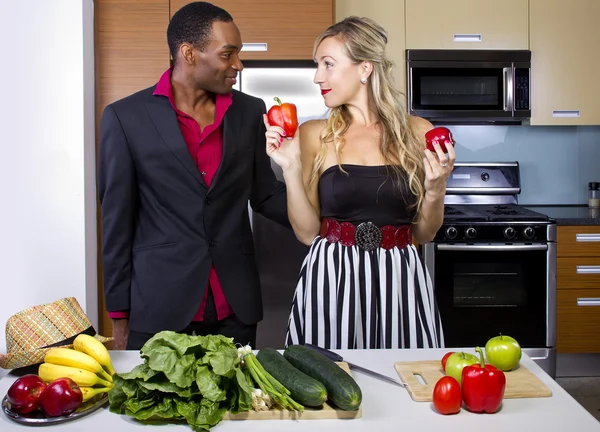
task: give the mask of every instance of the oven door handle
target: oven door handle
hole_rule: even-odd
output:
[[[446,251],[486,251],[497,252],[520,251],[548,251],[548,244],[525,244],[521,245],[511,244],[488,244],[484,245],[462,244],[438,244],[436,249]]]

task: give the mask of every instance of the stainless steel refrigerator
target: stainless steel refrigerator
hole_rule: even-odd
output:
[[[249,211],[255,242],[255,253],[260,275],[265,311],[263,321],[258,325],[257,348],[268,346],[276,348],[283,348],[287,323],[294,291],[303,259],[308,251],[308,247],[300,243],[295,237],[292,231],[277,224],[252,211],[249,206]],[[328,110],[324,103],[319,87],[312,82],[316,68],[313,62],[287,62],[283,63],[267,62],[244,62],[244,69],[240,74],[236,89],[264,100],[267,110],[276,103],[273,98],[277,97],[283,102],[290,102],[296,104],[300,124],[308,120],[318,118],[326,118]],[[275,163],[271,164],[278,179],[283,180],[281,169]]]

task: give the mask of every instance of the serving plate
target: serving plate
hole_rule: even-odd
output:
[[[11,409],[11,405],[6,396],[3,399],[1,404],[2,410],[8,418],[18,423],[29,426],[38,426],[53,425],[67,422],[81,418],[93,413],[99,409],[108,402],[108,393],[101,394],[102,395],[85,402],[74,412],[66,416],[50,417],[46,417],[40,410],[27,414],[20,414],[15,412]]]

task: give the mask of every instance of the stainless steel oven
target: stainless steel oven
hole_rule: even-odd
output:
[[[407,89],[408,109],[411,114],[423,117],[435,123],[473,123],[477,124],[494,123],[519,124],[527,123],[531,115],[530,91],[531,85],[531,51],[489,50],[406,50],[407,74]]]
[[[483,346],[490,337],[500,334],[510,335],[518,341],[526,353],[530,356],[551,376],[555,376],[556,366],[555,340],[556,334],[556,224],[546,216],[521,207],[516,202],[516,194],[507,191],[520,192],[518,166],[517,162],[496,164],[457,164],[449,181],[448,190],[453,192],[446,197],[444,224],[433,241],[423,246],[425,263],[434,281],[435,293],[444,329],[446,347]]]

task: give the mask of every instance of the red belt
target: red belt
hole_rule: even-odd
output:
[[[349,222],[338,222],[337,220],[329,218],[323,218],[320,233],[320,238],[325,238],[331,243],[339,242],[345,246],[351,246],[356,245],[368,251],[373,250],[380,247],[387,250],[391,249],[394,247],[403,248],[412,243],[412,236],[411,225],[393,226],[387,225],[380,228],[371,222],[364,222],[356,226]]]

